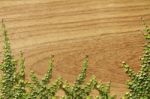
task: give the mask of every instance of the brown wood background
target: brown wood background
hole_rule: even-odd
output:
[[[121,67],[121,62],[126,61],[137,71],[139,67],[139,58],[142,54],[144,40],[142,31],[143,27],[141,20],[141,17],[143,17],[147,24],[150,24],[150,0],[0,0],[0,19],[4,18],[9,34],[11,41],[12,48],[15,56],[18,57],[20,49],[25,53],[26,63],[26,71],[27,79],[29,79],[29,71],[34,70],[37,74],[40,79],[47,70],[48,58],[51,54],[55,55],[55,67],[53,73],[53,79],[54,79],[61,75],[62,77],[70,82],[73,82],[79,73],[81,69],[82,60],[85,55],[89,55],[89,64],[87,81],[94,74],[98,80],[105,82],[112,81],[112,94],[116,94],[120,96],[124,94],[126,90],[125,82],[128,78]],[[2,58],[2,43],[0,43],[0,58]],[[0,41],[2,41],[2,34],[0,34]]]

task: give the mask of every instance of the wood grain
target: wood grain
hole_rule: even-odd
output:
[[[126,89],[125,82],[128,78],[121,67],[121,61],[127,61],[135,70],[139,70],[139,58],[142,54],[143,46],[144,42],[143,33],[140,31],[144,28],[141,21],[141,17],[143,17],[147,24],[150,24],[150,0],[0,0],[0,19],[4,18],[8,29],[12,47],[15,57],[17,58],[20,50],[24,51],[26,60],[26,71],[27,79],[29,79],[29,71],[34,70],[37,74],[40,79],[47,70],[48,58],[51,54],[55,55],[55,67],[53,73],[53,79],[55,79],[61,75],[62,77],[70,82],[73,82],[79,73],[81,69],[82,60],[85,55],[89,55],[89,61],[88,76],[87,81],[94,74],[98,79],[104,82],[112,81],[112,94],[117,94],[119,97],[125,93]],[[0,56],[2,59],[2,42],[0,45]],[[0,43],[2,40],[2,36],[0,36]]]

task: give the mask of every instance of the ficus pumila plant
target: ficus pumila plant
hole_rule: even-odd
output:
[[[0,85],[0,99],[57,99],[56,93],[60,90],[64,91],[65,95],[60,98],[63,99],[93,99],[91,95],[89,94],[93,91],[91,90],[97,90],[99,94],[99,95],[94,98],[97,99],[116,99],[116,96],[112,96],[110,93],[110,88],[111,84],[103,84],[102,82],[98,82],[95,77],[92,77],[89,82],[85,82],[88,64],[88,56],[85,57],[83,61],[82,69],[80,73],[73,84],[71,84],[67,81],[60,77],[53,81],[51,81],[52,76],[52,72],[54,65],[54,56],[51,56],[49,60],[48,66],[48,70],[47,72],[42,79],[39,79],[33,71],[31,73],[31,81],[27,81],[25,78],[25,59],[23,55],[23,52],[20,53],[20,57],[18,61],[15,60],[11,49],[10,42],[8,37],[6,28],[3,20],[2,19],[2,24],[0,30],[3,36],[3,59],[1,64],[0,65],[1,74]],[[128,92],[121,98],[124,99],[150,99],[150,29],[146,26],[145,32],[146,30],[145,38],[147,42],[145,46],[143,58],[142,56],[141,61],[141,67],[138,73],[134,72],[129,65],[124,62],[123,63],[123,67],[130,78],[130,79],[127,84],[128,86],[129,92]]]

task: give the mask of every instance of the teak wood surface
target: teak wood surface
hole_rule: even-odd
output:
[[[0,19],[4,19],[6,24],[12,47],[13,53],[17,59],[18,58],[20,49],[22,50],[26,59],[26,78],[29,79],[29,75],[31,70],[35,71],[39,78],[41,78],[47,70],[48,66],[48,59],[50,55],[55,55],[55,66],[53,72],[53,80],[60,76],[67,80],[71,83],[74,82],[81,69],[82,61],[85,55],[89,55],[89,65],[87,73],[87,82],[93,74],[98,80],[104,82],[112,81],[111,93],[116,94],[120,97],[127,91],[127,87],[125,84],[128,77],[124,72],[121,66],[121,62],[125,61],[131,65],[134,69],[134,70],[138,71],[140,63],[139,58],[142,54],[144,42],[143,31],[144,27],[141,20],[141,16],[149,26],[150,24],[150,0],[0,0]],[[0,59],[2,59],[2,34],[0,34]]]

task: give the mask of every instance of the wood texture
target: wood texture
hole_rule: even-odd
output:
[[[139,67],[139,58],[142,54],[144,40],[142,31],[143,27],[141,20],[141,17],[143,17],[147,24],[150,24],[150,0],[0,0],[0,19],[4,18],[7,28],[8,29],[12,47],[15,57],[18,57],[20,49],[25,53],[26,63],[26,71],[27,79],[29,79],[29,71],[34,70],[37,74],[40,79],[47,69],[48,58],[51,54],[55,55],[55,67],[53,73],[53,79],[54,79],[61,75],[62,77],[70,82],[73,82],[79,73],[81,69],[82,60],[85,55],[89,55],[89,61],[88,76],[87,81],[94,74],[98,79],[104,82],[112,81],[112,94],[116,94],[120,96],[124,94],[126,90],[125,82],[128,78],[121,67],[121,62],[126,61],[137,71]],[[0,56],[2,59],[2,43],[0,43]],[[0,41],[2,41],[2,37],[0,35]]]

